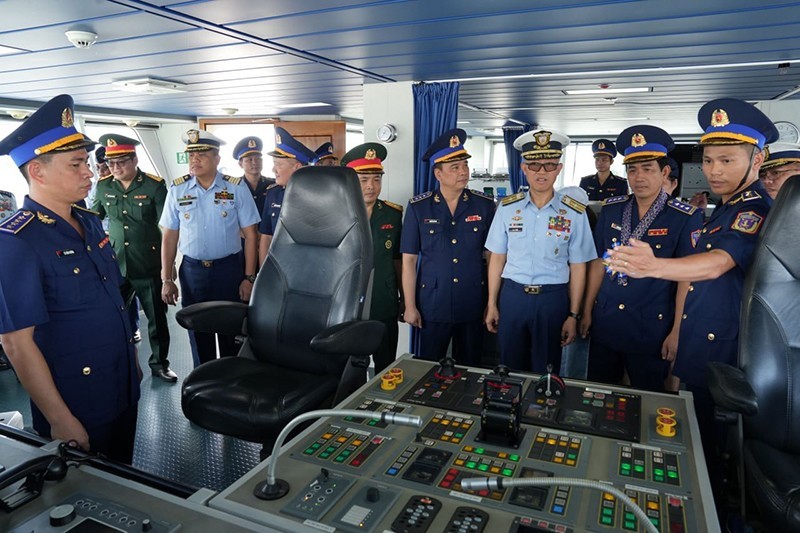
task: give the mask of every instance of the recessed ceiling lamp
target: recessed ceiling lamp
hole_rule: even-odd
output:
[[[653,91],[653,87],[640,87],[618,88],[611,88],[609,85],[603,84],[594,89],[572,90],[562,90],[563,94],[568,95],[601,95],[631,93],[644,93]]]
[[[186,92],[186,84],[178,82],[147,77],[137,78],[113,81],[111,84],[119,90],[129,92],[149,94],[171,94],[175,93]]]
[[[17,110],[11,109],[13,110],[7,110],[8,115],[9,115],[13,118],[18,120],[22,120],[25,119],[31,115],[31,111],[21,110]]]
[[[321,102],[311,102],[307,103],[285,104],[275,106],[281,108],[306,108],[321,107],[330,106],[333,104]]]
[[[222,113],[223,113],[230,116],[234,115],[238,112],[238,108],[221,108]]]
[[[99,36],[95,33],[90,31],[76,30],[65,31],[65,34],[71,44],[78,48],[90,48],[97,40]]]

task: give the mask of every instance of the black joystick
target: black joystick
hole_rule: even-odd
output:
[[[537,396],[546,398],[547,399],[557,399],[564,395],[566,391],[566,385],[562,378],[553,372],[553,368],[552,364],[547,364],[547,373],[541,376],[535,385],[535,392]]]
[[[456,361],[451,357],[445,357],[439,361],[439,367],[434,374],[437,379],[444,380],[454,380],[460,378],[461,372],[456,367]]]

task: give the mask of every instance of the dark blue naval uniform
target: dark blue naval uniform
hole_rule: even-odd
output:
[[[719,361],[736,367],[737,361],[739,324],[743,284],[746,272],[750,265],[760,231],[772,202],[760,181],[756,181],[715,209],[701,230],[696,231],[693,236],[695,254],[717,249],[726,251],[737,265],[717,279],[692,283],[686,301],[681,329],[678,353],[673,371],[690,388],[706,388],[706,366],[709,361]]]
[[[596,174],[582,177],[578,186],[586,191],[590,201],[601,201],[613,197],[624,195],[628,193],[628,183],[626,179],[615,175],[612,173],[601,186],[598,175]]]
[[[435,361],[445,356],[449,342],[453,339],[453,357],[463,364],[478,364],[482,346],[483,332],[482,323],[486,300],[485,271],[483,257],[484,243],[494,215],[494,201],[478,192],[466,189],[462,194],[453,216],[439,190],[425,193],[410,200],[403,224],[400,252],[404,254],[418,255],[418,266],[416,291],[417,307],[421,315],[423,326],[420,331],[420,344],[418,357]]]
[[[633,387],[661,392],[670,363],[661,358],[661,348],[674,323],[676,282],[653,278],[636,279],[628,277],[619,278],[606,272],[593,308],[588,380],[619,384],[626,368]],[[671,198],[639,239],[650,245],[656,257],[682,257],[693,253],[691,234],[702,226],[702,215],[695,207]],[[593,235],[598,255],[602,257],[605,252],[621,242],[624,211],[631,202],[630,228],[636,228],[640,221],[639,213],[634,195],[626,195],[606,200]]]
[[[285,192],[285,188],[276,184],[271,184],[267,189],[265,202],[261,211],[261,221],[258,229],[261,234],[273,236],[276,229]]]
[[[132,454],[136,418],[136,406],[140,393],[131,322],[120,288],[123,281],[112,246],[95,213],[73,205],[72,212],[83,228],[85,236],[81,237],[69,223],[45,207],[26,196],[21,210],[0,224],[0,288],[3,304],[0,308],[0,333],[8,333],[35,326],[34,339],[48,365],[56,387],[70,410],[87,431],[93,451],[109,454],[111,447],[130,447],[126,452]],[[33,402],[31,406],[34,429],[45,437],[50,437],[50,425]],[[122,419],[128,420],[125,430],[117,426],[109,433],[109,428]]]
[[[267,195],[267,191],[270,185],[274,184],[276,180],[261,176],[255,188],[252,187],[247,179],[243,178],[244,183],[246,184],[252,195],[259,214],[263,213],[263,211],[266,201]]]

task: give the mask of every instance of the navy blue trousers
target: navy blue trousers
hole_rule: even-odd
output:
[[[474,366],[479,365],[483,342],[483,321],[473,321],[456,323],[427,321],[423,321],[423,328],[419,329],[419,351],[417,358],[435,361],[439,360],[447,355],[448,346],[452,339],[452,356],[458,363],[463,365]]]
[[[499,301],[499,309],[500,317],[498,329],[498,338],[501,362],[513,370],[540,373],[546,372],[547,365],[552,364],[554,373],[560,370],[562,353],[561,342],[561,329],[569,313],[568,284],[541,285],[538,294],[525,293],[524,286],[509,279],[503,279]]]
[[[636,350],[625,347],[624,335],[621,335],[618,347],[610,347],[592,338],[590,343],[589,360],[587,379],[591,381],[595,381],[613,384],[620,384],[626,369],[631,383],[634,388],[658,392],[664,392],[664,384],[669,368],[669,362],[661,358],[661,342],[656,342],[651,346]]]
[[[243,266],[237,253],[221,259],[206,262],[185,256],[181,264],[179,273],[182,293],[182,306],[188,306],[195,303],[211,301],[227,301],[240,302],[239,287],[243,278]],[[205,362],[216,359],[216,335],[212,333],[195,332],[190,330],[189,334],[194,364],[195,368]],[[235,356],[237,352],[234,336],[219,335],[220,357]]]

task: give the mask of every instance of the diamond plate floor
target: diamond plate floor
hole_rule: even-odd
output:
[[[192,359],[187,332],[175,322],[175,307],[170,307],[169,318],[171,336],[170,359],[171,368],[180,376],[177,384],[169,384],[151,376],[147,362],[150,353],[148,340],[145,335],[139,346],[139,361],[145,373],[141,386],[137,431],[133,463],[135,467],[173,481],[199,488],[204,487],[217,491],[224,489],[242,476],[259,462],[260,445],[209,432],[190,423],[183,415],[180,404],[181,382],[192,370]],[[30,427],[31,421],[28,395],[10,371],[2,371],[0,375],[0,411],[22,411],[25,426]],[[146,333],[147,319],[140,313],[140,330]]]

